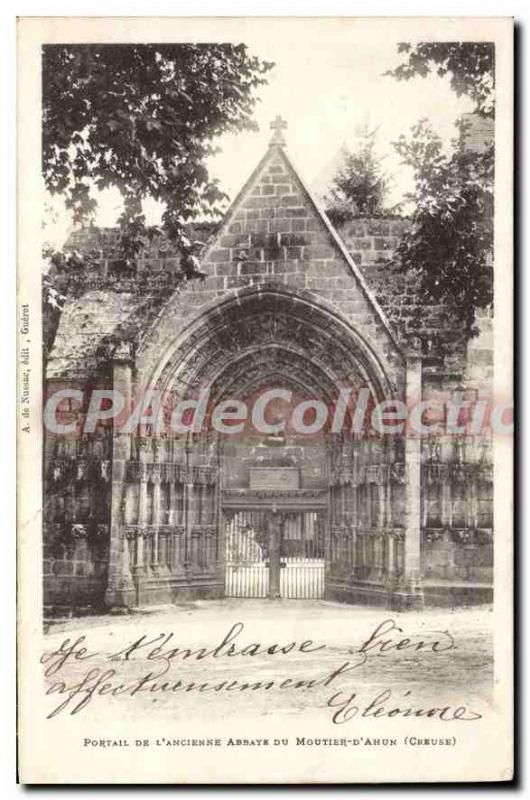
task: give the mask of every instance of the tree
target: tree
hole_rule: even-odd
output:
[[[252,114],[256,100],[253,91],[266,81],[266,74],[273,65],[250,56],[244,44],[167,44],[121,45],[48,45],[43,48],[42,76],[43,112],[42,170],[46,187],[53,194],[62,194],[76,222],[88,222],[96,209],[90,188],[118,187],[124,199],[124,210],[120,220],[122,252],[125,258],[134,258],[146,237],[158,232],[147,228],[141,205],[142,198],[150,197],[164,203],[163,232],[180,247],[183,273],[190,276],[198,273],[198,263],[193,246],[185,234],[185,223],[200,213],[217,213],[224,195],[208,173],[204,159],[216,152],[213,142],[221,133],[256,129]]]
[[[352,153],[347,153],[344,164],[334,179],[328,196],[326,200],[326,212],[331,222],[335,225],[339,225],[351,218],[361,216],[377,216],[385,213],[384,203],[389,183],[389,179],[382,169],[380,161],[375,152],[375,130],[366,136],[364,142],[358,150]]]
[[[395,254],[399,268],[417,278],[418,285],[428,299],[445,303],[461,321],[464,334],[469,337],[477,333],[474,323],[477,309],[489,306],[493,299],[493,275],[490,263],[493,247],[493,211],[494,147],[489,145],[482,153],[468,147],[467,124],[461,121],[450,154],[444,154],[442,143],[424,119],[411,128],[411,138],[402,136],[394,145],[404,162],[413,168],[416,189],[406,197],[413,202],[412,227],[404,236]],[[398,80],[408,80],[416,76],[424,77],[434,71],[440,76],[450,75],[451,86],[459,97],[465,93],[474,103],[476,113],[484,117],[494,117],[494,47],[492,43],[455,42],[431,43],[400,43],[397,51],[405,56],[403,63],[388,73]]]
[[[441,139],[434,133],[426,120],[422,120],[412,127],[410,137],[401,136],[394,146],[404,162],[414,169],[415,190],[406,197],[414,204],[411,229],[404,235],[394,255],[400,270],[416,277],[419,288],[431,302],[445,303],[462,323],[463,333],[469,337],[477,333],[474,326],[476,310],[491,305],[493,298],[493,278],[490,260],[493,247],[493,147],[480,153],[470,150],[466,143],[466,123],[458,123],[458,136],[452,141],[452,152],[444,154]]]
[[[416,44],[402,43],[398,44],[398,52],[404,55],[404,61],[398,67],[386,73],[399,80],[408,80],[418,76],[425,77],[434,71],[441,77],[449,74],[451,86],[458,96],[467,95],[473,100],[476,112],[483,116],[494,117],[494,67],[495,47],[493,43],[483,42],[447,42],[437,43],[429,42]]]

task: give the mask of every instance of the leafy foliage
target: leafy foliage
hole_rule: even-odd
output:
[[[452,152],[444,154],[441,139],[434,133],[426,120],[422,120],[412,127],[410,137],[401,136],[393,146],[414,172],[415,188],[406,198],[415,204],[412,225],[399,244],[395,257],[400,270],[416,276],[419,288],[430,301],[447,304],[461,321],[463,333],[469,337],[477,333],[474,326],[476,309],[489,307],[493,299],[493,277],[490,259],[493,247],[493,146],[479,154],[466,146],[466,122],[458,124],[458,136],[452,141]]]
[[[377,216],[387,213],[384,206],[385,197],[390,182],[389,178],[382,169],[380,161],[375,152],[375,132],[371,132],[367,137],[360,149],[353,153],[348,153],[345,158],[345,163],[334,179],[330,192],[326,200],[326,213],[333,225],[339,225],[352,218],[362,216]]]
[[[273,65],[249,55],[244,44],[145,44],[139,45],[48,45],[43,48],[42,82],[43,98],[43,125],[42,168],[46,187],[51,193],[64,195],[76,222],[89,221],[96,208],[90,188],[118,187],[124,199],[124,212],[120,219],[122,253],[125,258],[134,258],[146,239],[161,232],[147,228],[141,205],[142,199],[150,197],[166,204],[163,219],[164,234],[177,245],[183,256],[182,269],[186,276],[199,275],[199,263],[192,244],[185,235],[184,223],[200,213],[218,214],[224,195],[208,174],[204,159],[216,152],[212,141],[221,133],[255,129],[252,114],[255,102],[254,90],[266,81],[266,73]]]
[[[446,42],[438,43],[430,42],[412,45],[408,43],[400,43],[397,50],[406,58],[397,68],[386,73],[399,80],[409,80],[417,76],[425,77],[433,71],[442,77],[449,73],[451,86],[458,96],[467,95],[474,101],[476,112],[483,116],[494,117],[494,67],[495,47],[493,43],[483,42]]]
[[[77,253],[62,253],[46,246],[43,251],[44,267],[42,282],[43,322],[43,358],[45,363],[50,353],[59,323],[66,299],[65,291],[68,281],[57,277],[57,272],[63,271],[67,276],[76,274],[78,265],[84,263],[79,258]]]

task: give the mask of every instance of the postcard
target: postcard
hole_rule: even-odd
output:
[[[511,781],[513,774],[513,353],[512,330],[513,20],[509,18],[97,17],[25,18],[18,25],[18,610],[19,782],[26,784],[347,784]]]

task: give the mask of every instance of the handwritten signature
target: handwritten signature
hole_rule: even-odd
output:
[[[341,679],[358,669],[373,655],[383,656],[405,652],[440,654],[455,649],[455,640],[448,631],[435,631],[423,637],[405,636],[402,628],[391,618],[380,623],[360,645],[349,648],[347,660],[313,677],[276,677],[272,679],[246,680],[231,678],[195,681],[176,677],[172,667],[196,663],[206,663],[219,659],[235,659],[271,656],[281,659],[291,654],[305,657],[329,649],[325,643],[317,643],[310,639],[280,643],[243,642],[244,622],[235,622],[218,644],[194,648],[176,645],[174,632],[163,633],[151,638],[144,634],[117,651],[106,654],[89,650],[84,634],[72,641],[67,637],[56,649],[41,656],[45,676],[50,682],[45,694],[59,695],[60,701],[48,715],[48,720],[64,712],[74,715],[82,711],[97,697],[135,696],[140,694],[165,695],[182,692],[189,694],[284,691],[331,688],[333,692],[327,700],[327,707],[331,710],[333,723],[340,725],[360,717],[424,717],[442,720],[470,721],[480,719],[480,714],[464,706],[425,707],[410,705],[411,691],[405,691],[401,700],[394,700],[395,694],[389,687],[367,701],[360,699],[357,691],[345,690],[341,684]],[[136,661],[148,666],[148,671],[125,682],[119,673],[125,662],[132,663]],[[75,664],[82,668],[94,659],[105,660],[110,666],[93,666],[89,663],[80,678],[71,679],[64,677],[65,668]]]

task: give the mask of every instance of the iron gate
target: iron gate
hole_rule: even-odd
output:
[[[280,560],[280,595],[285,598],[296,599],[317,599],[322,597],[324,592],[324,516],[322,512],[288,513],[283,521]]]
[[[236,513],[226,521],[226,563],[225,594],[230,597],[265,598],[269,596],[271,585],[279,585],[280,596],[289,599],[318,599],[324,595],[324,513],[319,511],[301,511],[282,514],[280,547],[276,550],[271,547],[269,519],[269,511],[243,510]],[[271,573],[276,569],[279,573],[279,581],[271,581]]]
[[[226,530],[226,568],[225,595],[232,597],[242,597],[265,598],[269,593],[268,529],[266,512],[254,511],[240,511],[227,521]]]

